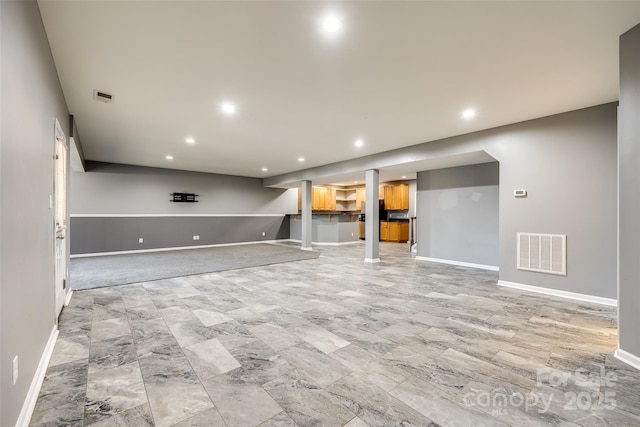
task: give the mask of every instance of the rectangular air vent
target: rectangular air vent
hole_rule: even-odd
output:
[[[566,235],[541,234],[533,233],[517,233],[517,269],[561,275],[566,275]]]
[[[112,103],[113,101],[113,95],[107,93],[102,91],[94,90],[94,99],[100,101],[108,103]]]

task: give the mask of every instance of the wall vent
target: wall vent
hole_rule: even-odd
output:
[[[107,103],[113,103],[113,95],[107,93],[102,91],[94,90],[94,99],[100,101]]]
[[[517,269],[561,275],[566,275],[566,235],[543,234],[531,233],[517,233]]]

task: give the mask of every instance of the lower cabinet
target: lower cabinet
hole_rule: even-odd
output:
[[[398,231],[398,238],[397,242],[404,243],[408,242],[409,238],[409,223],[407,222],[396,222]]]
[[[389,223],[385,221],[381,221],[380,224],[380,241],[389,241]]]
[[[404,243],[408,242],[409,230],[409,226],[408,222],[392,222],[380,221],[380,241],[386,241]]]

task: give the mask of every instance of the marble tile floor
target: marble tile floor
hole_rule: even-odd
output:
[[[496,272],[415,261],[404,244],[382,243],[380,264],[363,263],[363,244],[315,248],[322,253],[319,259],[77,292],[61,315],[60,332],[31,422],[35,426],[458,426],[640,426],[640,372],[613,358],[617,338],[616,309],[498,287]]]

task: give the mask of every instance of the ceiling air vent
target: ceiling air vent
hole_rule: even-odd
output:
[[[102,91],[96,90],[94,90],[94,99],[100,101],[107,103],[113,103],[113,95],[107,93]]]

